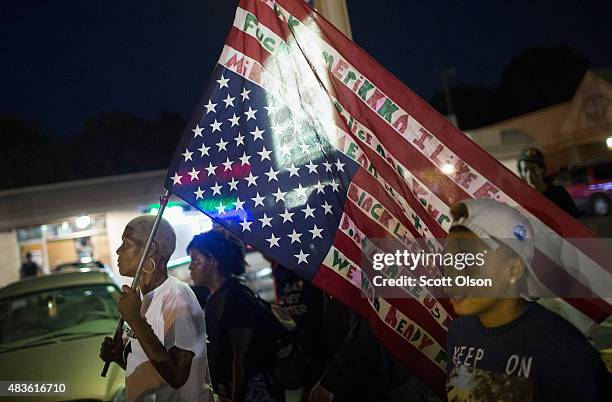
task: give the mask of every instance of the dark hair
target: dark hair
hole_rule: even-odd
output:
[[[211,231],[199,234],[193,237],[186,249],[188,254],[192,249],[198,251],[206,256],[215,258],[218,263],[218,268],[221,275],[225,277],[229,277],[233,275],[240,275],[244,273],[246,265],[245,258],[245,248],[243,243],[235,236],[229,232],[223,229],[213,229]]]

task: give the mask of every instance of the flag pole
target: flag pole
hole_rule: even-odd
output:
[[[139,280],[146,257],[149,251],[154,237],[158,229],[162,216],[171,194],[166,188],[163,195],[160,198],[160,206],[148,239],[146,243],[135,275],[131,284],[131,288],[135,290],[139,287]],[[124,319],[120,317],[113,337],[116,341],[122,339]],[[105,378],[111,362],[105,362],[101,375],[101,376]]]

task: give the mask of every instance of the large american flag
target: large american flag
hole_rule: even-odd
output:
[[[537,235],[545,233],[567,247],[574,247],[565,237],[592,237],[589,231],[528,187],[451,124],[301,0],[242,0],[213,76],[179,144],[166,179],[166,188],[203,212],[252,245],[304,277],[367,317],[380,340],[411,370],[434,389],[442,394],[447,356],[445,349],[447,328],[452,318],[452,307],[425,291],[412,293],[407,298],[387,299],[376,294],[362,279],[361,248],[363,238],[391,238],[402,244],[410,244],[410,239],[425,238],[431,250],[440,246],[436,240],[446,236],[450,225],[449,206],[462,199],[488,197],[515,206],[533,220]],[[604,256],[596,250],[587,253],[577,250],[599,297],[610,284],[610,267],[602,263]],[[610,315],[610,305],[601,298],[569,301],[593,321],[600,321]],[[554,269],[563,265],[556,253],[539,244],[537,257]]]

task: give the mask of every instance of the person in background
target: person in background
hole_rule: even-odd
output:
[[[524,401],[608,401],[611,394],[610,376],[597,352],[580,332],[568,322],[532,300],[546,291],[532,272],[531,265],[534,249],[533,229],[527,219],[510,206],[489,199],[465,200],[451,207],[453,221],[444,252],[453,254],[483,252],[487,253],[483,265],[462,271],[460,275],[491,279],[493,284],[488,289],[447,287],[451,303],[458,317],[451,323],[448,334],[448,374],[447,389],[449,401],[483,400]],[[444,268],[446,276],[459,274],[455,267],[449,266]]]
[[[308,402],[395,402],[412,401],[416,402],[433,401],[440,402],[433,392],[408,372],[387,350],[376,337],[363,317],[349,309],[336,299],[329,296],[325,298],[325,307],[324,329],[327,354],[327,368],[310,393]]]
[[[42,271],[40,267],[37,263],[33,261],[33,256],[31,252],[26,252],[26,260],[22,264],[20,270],[20,278],[24,278],[42,275]]]
[[[167,263],[175,248],[176,236],[172,226],[162,218],[154,238],[139,280],[139,292],[127,286],[123,286],[117,309],[130,327],[129,341],[125,347],[122,341],[106,337],[101,347],[100,356],[105,362],[114,362],[125,369],[127,401],[166,401],[187,402],[194,401],[213,402],[206,356],[206,331],[204,314],[195,296],[188,285],[167,274]],[[117,251],[119,272],[125,276],[134,277],[155,220],[154,216],[141,216],[130,221],[123,232],[121,245]]]
[[[535,189],[560,208],[573,217],[578,217],[579,213],[573,199],[563,187],[553,184],[551,178],[546,175],[546,168],[543,153],[536,148],[526,148],[521,151],[518,160],[518,169],[520,177]]]
[[[245,401],[264,402],[284,402],[284,390],[274,382],[272,374],[274,358],[267,349],[265,339],[266,329],[261,327],[263,322],[254,295],[239,278],[245,271],[245,248],[241,241],[230,233],[219,228],[194,236],[186,249],[191,258],[190,269],[194,284],[206,286],[211,293],[206,304],[206,320],[209,343],[208,347],[212,384],[221,401],[241,402]]]
[[[204,310],[205,310],[206,303],[210,294],[210,292],[206,286],[196,285],[192,285],[191,288],[195,295],[203,311]]]
[[[325,356],[323,337],[323,314],[324,296],[323,292],[299,276],[270,258],[264,257],[270,262],[274,279],[275,297],[276,304],[283,307],[293,320],[300,331],[301,335],[300,344],[310,365],[309,383],[302,388],[301,401],[306,402],[311,388],[320,377],[324,369],[323,364]]]

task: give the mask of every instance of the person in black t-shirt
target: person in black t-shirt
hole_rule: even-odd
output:
[[[32,254],[31,252],[26,252],[26,261],[22,263],[20,271],[20,278],[24,278],[41,275],[42,271],[37,263],[33,261]]]
[[[325,354],[323,339],[323,313],[324,295],[322,291],[298,275],[269,258],[265,257],[271,264],[275,291],[275,303],[283,307],[293,320],[301,332],[300,345],[308,360],[310,368],[306,385],[302,387],[301,401],[307,401],[310,390],[323,371]]]
[[[609,374],[597,352],[579,330],[556,314],[531,301],[545,291],[530,267],[534,251],[533,229],[527,219],[508,205],[485,199],[463,201],[450,209],[454,219],[445,248],[445,253],[458,254],[480,250],[486,253],[485,263],[466,272],[472,277],[489,278],[494,282],[489,290],[448,287],[447,292],[451,297],[450,301],[458,317],[451,323],[448,334],[448,371],[447,392],[449,401],[579,401],[584,402],[608,400],[612,393]],[[444,272],[458,275],[454,267],[447,266]]]
[[[205,315],[208,340],[208,358],[213,388],[223,401],[241,402],[246,401],[271,402],[284,402],[284,390],[275,383],[271,374],[273,359],[269,352],[264,338],[266,331],[260,318],[257,302],[253,294],[241,281],[240,275],[245,272],[245,253],[243,244],[234,236],[221,228],[194,236],[186,249],[191,258],[190,269],[194,284],[206,286],[211,292],[206,304]]]
[[[579,214],[576,206],[573,200],[569,194],[563,187],[553,184],[551,178],[546,176],[546,168],[543,153],[539,150],[535,148],[528,148],[521,151],[518,160],[518,169],[520,177],[532,187],[542,194],[548,199],[571,216],[576,218]]]

